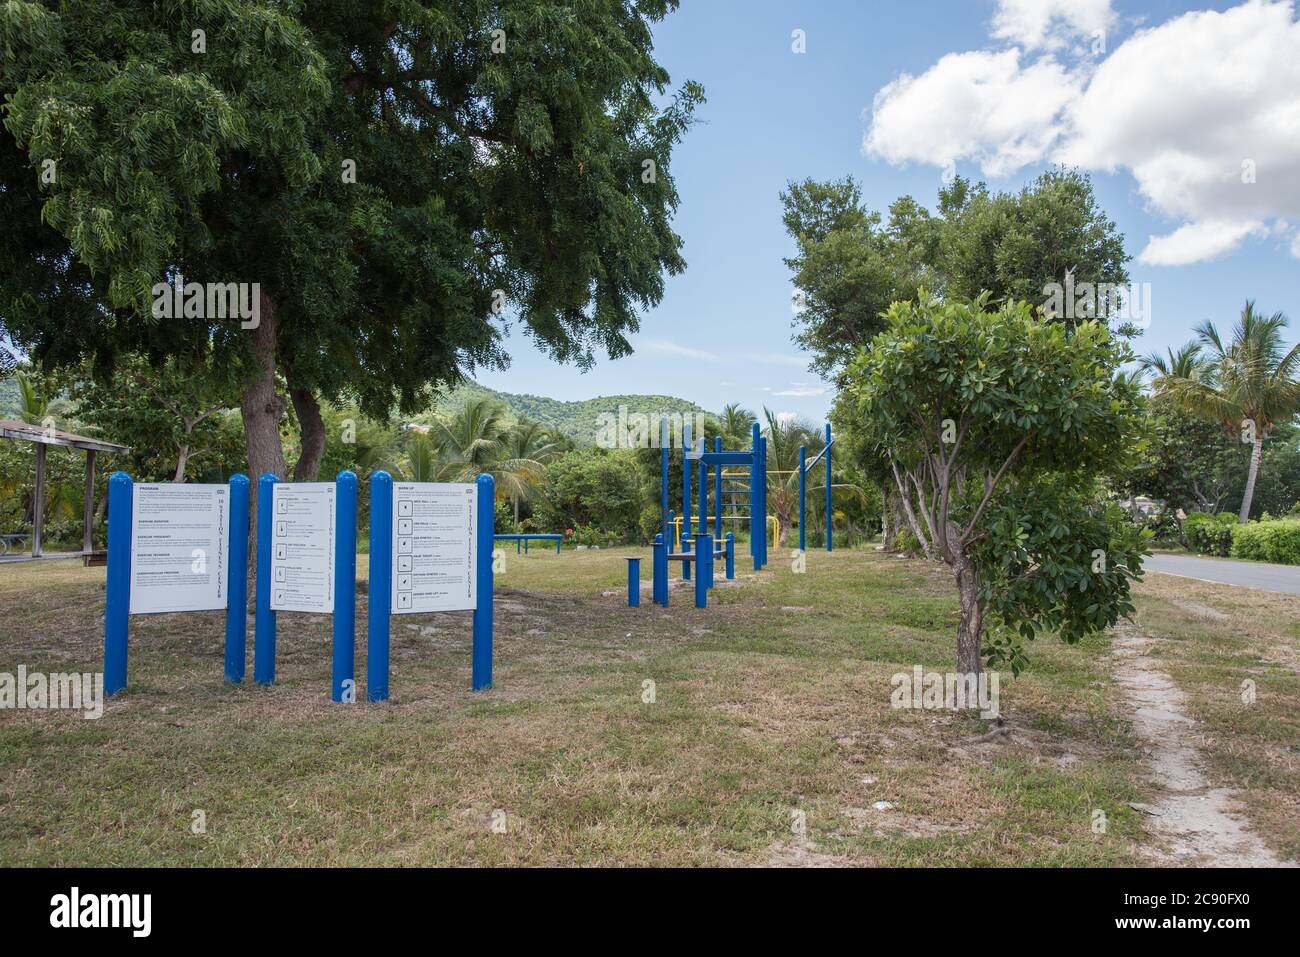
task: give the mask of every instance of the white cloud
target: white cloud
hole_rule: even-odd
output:
[[[763,363],[801,367],[807,366],[809,360],[804,357],[775,353],[749,353],[746,357],[749,361]]]
[[[796,386],[786,389],[772,393],[777,396],[798,397],[807,397],[820,396],[826,394],[827,389],[823,387]]]
[[[1110,0],[998,0],[993,20],[992,34],[995,38],[1008,40],[1028,50],[1042,48],[1057,49],[1065,45],[1068,39],[1078,37],[1091,37],[1098,33],[1104,36],[1115,19]]]
[[[1291,255],[1300,260],[1300,232],[1297,232],[1291,244],[1290,249]]]
[[[988,176],[1004,176],[1023,166],[1041,160],[1061,133],[1058,117],[1065,106],[1079,95],[1080,81],[1048,56],[1022,69],[1020,51],[1013,49],[997,53],[982,51],[948,54],[922,76],[904,74],[884,87],[874,97],[871,124],[863,142],[864,153],[898,164],[915,161],[946,167],[960,160],[975,161]]]
[[[1166,236],[1150,237],[1148,244],[1137,257],[1140,263],[1155,266],[1179,266],[1211,259],[1233,250],[1247,236],[1267,235],[1268,231],[1263,222],[1207,220],[1184,225]]]
[[[896,164],[914,160],[946,168],[959,161],[975,162],[985,176],[997,177],[1049,160],[1093,170],[1130,172],[1152,211],[1175,221],[1172,233],[1154,238],[1138,258],[1145,263],[1184,264],[1226,253],[1282,217],[1300,218],[1300,29],[1293,0],[1249,0],[1226,11],[1195,11],[1133,34],[1103,61],[1066,70],[1050,52],[1023,66],[1020,49],[948,54],[918,78],[904,74],[877,92],[864,152]],[[1113,16],[1108,4],[1086,0],[1001,0],[994,21],[995,34],[1027,47],[1052,49],[1052,31],[1083,33]]]
[[[670,340],[662,339],[645,339],[637,343],[636,348],[646,352],[696,360],[711,361],[716,361],[718,356],[713,353],[681,345]]]

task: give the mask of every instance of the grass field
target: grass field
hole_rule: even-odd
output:
[[[805,576],[780,563],[718,586],[706,611],[675,587],[671,609],[626,607],[623,550],[545,552],[508,556],[497,582],[495,688],[470,693],[468,614],[394,617],[390,703],[341,705],[329,702],[330,619],[281,613],[276,687],[230,686],[222,682],[223,615],[197,614],[133,618],[129,692],[110,701],[100,721],[58,712],[0,710],[0,863],[7,865],[387,865],[424,864],[740,865],[793,864],[932,865],[1137,865],[1148,862],[1153,840],[1131,803],[1149,800],[1153,789],[1109,668],[1108,637],[1070,647],[1048,639],[1031,645],[1032,669],[1001,686],[1002,725],[953,713],[890,708],[890,675],[913,668],[952,670],[956,600],[945,569],[860,551],[810,554]],[[1224,783],[1247,790],[1247,821],[1278,854],[1300,855],[1300,676],[1300,600],[1153,576],[1139,588],[1139,621],[1204,725],[1206,758]],[[102,660],[103,569],[45,562],[0,569],[0,670],[99,671]],[[365,697],[365,595],[358,608],[358,679]],[[1258,682],[1254,704],[1240,701],[1242,679]],[[1094,811],[1106,813],[1105,833],[1093,833]],[[191,832],[196,810],[204,812],[205,834]]]

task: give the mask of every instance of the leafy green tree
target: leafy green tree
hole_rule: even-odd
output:
[[[433,447],[437,450],[437,480],[445,482],[471,482],[479,474],[490,474],[494,477],[496,496],[509,499],[526,496],[544,469],[542,463],[533,459],[512,457],[509,450],[511,428],[504,405],[485,398],[470,400],[448,415],[437,418],[430,434]]]
[[[555,443],[547,429],[539,423],[531,420],[520,420],[505,434],[501,452],[506,459],[517,462],[534,462],[543,468],[547,462],[566,450]],[[520,505],[531,498],[537,480],[540,476],[540,470],[534,470],[532,480],[517,486],[511,497],[514,524],[518,526],[520,519]]]
[[[718,419],[718,426],[721,431],[725,448],[729,450],[748,448],[752,441],[752,426],[756,419],[754,413],[738,403],[729,403],[723,409]]]
[[[614,358],[628,353],[639,310],[661,300],[664,276],[685,268],[670,220],[678,201],[669,162],[703,92],[690,82],[669,98],[669,75],[652,57],[652,26],[677,5],[673,0],[323,0],[307,4],[246,0],[43,3],[13,0],[0,5],[0,99],[5,103],[0,157],[0,317],[21,346],[55,367],[91,359],[105,370],[123,353],[212,359],[239,382],[251,474],[287,474],[280,426],[290,403],[300,426],[299,480],[316,476],[327,439],[319,401],[354,397],[369,416],[384,420],[395,406],[408,415],[430,402],[430,383],[457,382],[467,368],[503,364],[500,318],[513,314],[537,344],[560,360],[590,364],[599,348]],[[183,277],[190,282],[258,284],[256,325],[208,315],[156,320],[154,286]]]
[[[626,541],[638,537],[643,498],[642,486],[637,466],[637,450],[593,448],[563,454],[548,464],[539,499],[537,516],[543,527],[554,532],[585,527],[602,530]]]
[[[1157,394],[1197,416],[1219,424],[1231,437],[1251,446],[1251,458],[1239,511],[1239,523],[1248,522],[1265,441],[1276,427],[1300,412],[1300,344],[1286,350],[1282,334],[1289,322],[1281,312],[1266,317],[1256,312],[1253,302],[1247,301],[1229,340],[1225,340],[1212,322],[1205,322],[1195,329],[1200,344],[1206,351],[1206,372],[1193,377],[1169,375],[1156,380]]]
[[[1051,629],[1068,642],[1105,628],[1130,611],[1129,580],[1139,575],[1145,533],[1126,521],[1119,509],[1099,506],[1100,478],[1127,463],[1140,422],[1139,388],[1119,371],[1128,354],[1099,322],[1083,322],[1073,329],[1040,320],[1026,303],[1011,303],[992,313],[984,296],[972,302],[922,297],[919,303],[896,303],[889,311],[889,326],[848,369],[845,419],[877,446],[889,465],[910,528],[927,553],[949,564],[960,598],[956,669],[964,675],[980,672],[985,618],[996,626],[990,663],[1006,662],[1017,672],[1025,660],[1020,640]]]

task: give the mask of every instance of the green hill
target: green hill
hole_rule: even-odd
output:
[[[567,434],[581,445],[595,444],[601,424],[601,416],[605,414],[617,416],[621,405],[626,407],[628,413],[644,413],[656,417],[661,414],[686,413],[711,413],[695,404],[676,397],[660,395],[626,394],[599,397],[580,401],[564,401],[537,395],[500,392],[471,382],[454,389],[439,404],[442,408],[455,407],[473,397],[486,396],[503,403],[515,418],[527,418]]]

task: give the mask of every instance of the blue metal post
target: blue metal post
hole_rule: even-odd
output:
[[[691,467],[689,454],[693,448],[693,440],[689,423],[684,423],[683,428],[683,504],[681,545],[684,552],[687,548],[687,538],[691,531],[690,501],[691,497]],[[690,580],[692,571],[690,563],[682,563],[682,580]]]
[[[754,556],[754,572],[763,567],[762,554],[759,550],[759,537],[766,536],[766,516],[759,515],[758,482],[759,471],[758,452],[758,423],[754,423],[750,428],[749,499],[749,554]]]
[[[825,440],[826,444],[825,453],[825,526],[826,549],[828,553],[832,551],[832,488],[831,465],[831,426],[828,421],[825,425]]]
[[[477,691],[491,687],[493,658],[493,600],[494,588],[492,555],[494,526],[494,478],[489,474],[481,474],[476,478],[478,506],[477,521],[477,538],[476,603],[473,617],[472,690]]]
[[[767,497],[767,437],[762,437],[759,444],[760,472],[759,480],[761,505],[760,509],[761,547],[761,555],[762,567],[768,563],[768,548],[766,538]]]
[[[628,562],[628,607],[639,607],[640,585],[640,557],[629,557]]]
[[[652,544],[652,599],[655,604],[662,604],[661,591],[661,573],[660,568],[663,550],[663,533],[659,533]]]
[[[392,479],[386,471],[378,470],[370,476],[370,557],[368,581],[367,680],[367,697],[370,702],[386,701],[389,696],[389,666],[392,577]]]
[[[711,560],[712,550],[712,537],[707,534],[698,534],[695,538],[694,560],[700,566],[697,570],[695,584],[695,606],[702,609],[707,607],[707,593],[708,589],[704,563]]]
[[[698,464],[699,507],[698,526],[698,532],[702,534],[708,532],[707,521],[708,471],[708,465],[701,459]]]
[[[104,693],[110,696],[125,688],[127,680],[128,645],[133,495],[132,480],[127,473],[119,471],[111,476],[108,483],[108,541],[104,659]]]
[[[233,683],[242,683],[246,672],[247,579],[249,522],[249,480],[243,474],[234,474],[229,481],[230,515],[228,549],[227,601],[225,655],[225,679]]]
[[[265,473],[258,479],[256,587],[255,600],[254,681],[259,684],[270,684],[275,681],[277,614],[270,609],[272,537],[274,523],[273,488],[277,481],[275,474]]]
[[[726,538],[725,577],[729,580],[734,579],[734,533],[728,532]]]
[[[715,527],[714,532],[716,537],[720,539],[723,533],[722,524],[723,480],[722,474],[723,468],[720,464],[715,470]],[[722,451],[722,437],[718,435],[715,439],[715,451],[719,453]]]
[[[669,522],[669,456],[668,425],[667,416],[661,417],[660,444],[661,454],[660,458],[661,470],[661,519],[662,531],[665,541],[669,540],[670,533]]]
[[[331,696],[334,702],[344,701],[344,683],[349,681],[355,702],[355,616],[357,513],[357,477],[352,471],[344,470],[336,476],[336,503],[335,606],[333,620],[333,662]]]
[[[806,447],[802,444],[799,448],[799,549],[802,554],[806,548],[806,504],[805,500],[806,490]]]

